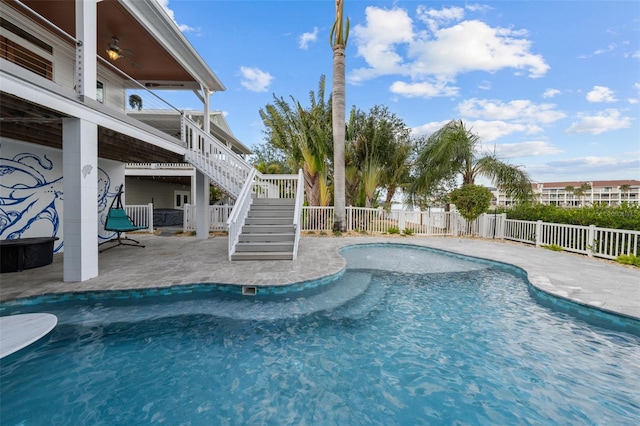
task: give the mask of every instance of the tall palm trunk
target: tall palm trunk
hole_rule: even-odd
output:
[[[334,152],[334,230],[345,231],[345,224],[345,157],[344,153],[345,145],[345,64],[345,50],[347,42],[349,29],[349,20],[346,21],[346,28],[343,27],[343,0],[336,0],[336,18],[334,22],[330,37],[333,53],[332,112],[332,121]]]

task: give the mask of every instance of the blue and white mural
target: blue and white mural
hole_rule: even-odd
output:
[[[60,252],[64,246],[62,224],[63,205],[62,160],[62,151],[34,145],[4,140],[0,145],[0,239],[10,239],[41,236],[54,236],[59,238],[53,252]],[[117,188],[124,182],[124,164],[99,159],[98,190],[99,242],[112,237],[112,233],[105,233],[103,229],[107,211],[117,192]]]

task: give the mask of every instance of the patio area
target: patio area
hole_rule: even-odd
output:
[[[207,283],[259,286],[266,285],[286,285],[320,278],[339,273],[345,266],[345,261],[339,254],[339,248],[353,244],[382,243],[412,244],[512,264],[525,270],[531,283],[538,288],[552,294],[609,311],[640,319],[640,270],[610,262],[564,252],[556,252],[527,245],[482,239],[447,237],[302,237],[297,261],[244,261],[230,262],[227,258],[227,238],[218,236],[199,241],[195,237],[135,235],[147,248],[118,247],[99,254],[99,277],[82,282],[63,282],[63,254],[56,254],[51,265],[19,272],[0,274],[0,302],[33,296],[57,293],[168,287],[177,285]]]

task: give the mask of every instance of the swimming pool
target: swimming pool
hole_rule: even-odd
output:
[[[239,297],[214,291],[192,295],[147,297],[134,300],[71,301],[21,308],[22,312],[38,310],[57,314],[60,324],[44,341],[2,360],[0,382],[2,397],[0,417],[3,424],[305,424],[420,424],[429,423],[508,424],[637,424],[640,420],[640,398],[636,389],[640,380],[640,337],[630,334],[597,327],[541,305],[532,298],[523,275],[495,263],[481,262],[432,250],[403,247],[373,246],[344,249],[349,268],[340,279],[312,290],[275,297]]]

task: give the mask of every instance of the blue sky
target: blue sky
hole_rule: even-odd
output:
[[[494,150],[507,162],[523,166],[535,182],[587,180],[640,179],[640,1],[535,1],[451,2],[345,0],[345,14],[350,19],[351,29],[346,52],[347,110],[353,105],[365,111],[375,105],[385,105],[417,134],[430,134],[452,119],[463,119],[482,140],[483,149]],[[321,74],[327,75],[327,99],[331,89],[332,57],[329,34],[335,14],[335,1],[231,1],[161,0],[185,35],[228,89],[212,96],[212,109],[223,110],[234,135],[250,148],[264,141],[263,129],[258,111],[273,100],[272,95],[293,97],[307,105],[311,89],[316,91]],[[194,99],[193,104],[176,106],[201,108]]]

